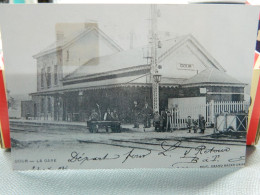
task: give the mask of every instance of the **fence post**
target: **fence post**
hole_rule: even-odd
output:
[[[210,112],[209,110],[210,116],[210,122],[213,123],[214,121],[214,117],[215,113],[214,108],[214,100],[211,100],[209,106],[209,108]]]

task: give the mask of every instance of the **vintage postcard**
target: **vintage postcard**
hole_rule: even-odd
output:
[[[14,170],[71,169],[138,168],[187,168],[236,167],[245,165],[246,130],[248,123],[248,108],[250,104],[250,86],[258,21],[259,8],[244,5],[97,5],[42,5],[0,6],[0,16],[5,64],[5,75],[8,99],[13,165]]]

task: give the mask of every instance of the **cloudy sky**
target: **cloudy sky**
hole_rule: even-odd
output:
[[[134,45],[135,47],[147,44],[147,36],[149,29],[149,17],[150,5],[17,5],[11,7],[7,5],[0,5],[0,22],[2,33],[7,85],[8,89],[14,94],[28,93],[36,91],[36,61],[31,57],[54,42],[56,38],[55,33],[55,24],[60,23],[74,23],[97,22],[100,28],[125,49],[128,49],[130,45],[130,32],[134,33]],[[238,5],[158,5],[161,15],[158,19],[158,29],[161,31],[169,31],[174,36],[192,34],[207,50],[227,71],[227,73],[243,82],[249,83],[251,78],[255,44],[258,13],[258,8]]]

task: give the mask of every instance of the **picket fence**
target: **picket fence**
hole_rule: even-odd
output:
[[[191,107],[179,106],[174,108],[170,110],[171,116],[170,120],[171,128],[173,129],[186,128],[187,126],[186,122],[189,115],[193,121],[198,120],[199,116],[200,115],[204,117],[206,121],[206,125],[208,126],[214,123],[216,114],[220,114],[224,112],[231,113],[238,113],[247,112],[249,107],[249,102],[243,101],[220,101],[218,102],[212,101],[203,105],[195,105]]]

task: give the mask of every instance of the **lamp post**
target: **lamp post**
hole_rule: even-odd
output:
[[[153,108],[154,112],[159,111],[159,84],[161,80],[161,75],[157,73],[153,74],[153,84],[152,89],[153,87]]]
[[[157,31],[157,13],[158,15],[157,5],[153,4],[151,6],[151,67],[152,85],[153,103],[153,110],[154,112],[159,111],[159,83],[161,80],[161,76],[162,75],[158,74],[158,64],[157,49],[162,46],[161,45],[159,46],[159,43]]]
[[[82,108],[83,104],[82,106],[83,102],[83,91],[79,91],[78,96],[79,94],[79,102],[78,115],[77,121],[80,120],[81,116],[82,118],[81,114]]]

